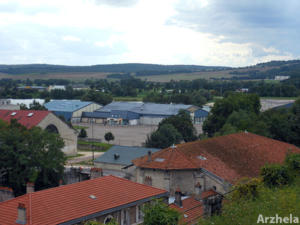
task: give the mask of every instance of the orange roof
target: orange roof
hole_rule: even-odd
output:
[[[27,224],[38,225],[47,224],[49,225],[61,223],[84,217],[87,219],[89,215],[118,207],[141,200],[149,200],[155,197],[167,196],[168,193],[164,190],[141,184],[136,183],[128,180],[111,176],[107,176],[90,180],[40,191],[23,195],[14,199],[0,203],[0,211],[1,225],[9,225],[16,224],[17,214],[17,208],[19,203],[24,204],[27,212]]]
[[[254,177],[259,175],[260,169],[263,166],[267,163],[283,163],[286,155],[289,150],[296,153],[300,153],[300,149],[293,145],[265,137],[250,133],[241,132],[239,133],[216,137],[204,140],[200,140],[192,142],[177,145],[175,148],[172,147],[153,153],[151,161],[148,161],[148,156],[146,156],[133,160],[133,162],[137,167],[170,170],[204,169],[231,183],[235,182],[242,177]]]
[[[50,111],[32,110],[0,110],[0,119],[1,119],[9,123],[11,120],[12,119],[17,119],[18,123],[28,128],[29,129],[37,125],[50,113],[52,113]]]
[[[182,201],[182,207],[177,206],[175,203],[170,204],[169,207],[174,209],[178,211],[182,214],[182,218],[184,223],[190,224],[195,221],[202,217],[203,213],[203,207],[202,202],[199,201],[192,197],[190,197],[183,200]]]

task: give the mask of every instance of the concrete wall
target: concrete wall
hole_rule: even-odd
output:
[[[196,190],[195,185],[199,182],[202,187],[202,190],[207,190],[212,189],[215,187],[217,192],[224,193],[229,191],[230,186],[213,175],[206,173],[201,172],[201,170],[175,170],[169,171],[152,169],[136,168],[136,181],[139,183],[145,183],[145,179],[151,177],[152,181],[152,186],[155,187],[167,190],[171,194],[169,195],[174,195],[176,189],[179,187],[183,194],[187,195],[196,194]]]
[[[79,123],[82,115],[82,112],[94,112],[96,110],[101,108],[101,105],[94,103],[91,104],[78,110],[74,112],[73,111],[72,118],[72,122],[77,122],[77,121],[77,119]],[[75,119],[76,121],[74,121]]]
[[[56,116],[52,113],[49,113],[48,116],[43,119],[43,120],[37,125],[43,129],[45,129],[50,125],[52,124],[53,125],[57,128],[60,135],[63,139],[65,144],[65,147],[61,150],[67,155],[76,155],[77,153],[77,135],[74,129],[70,128],[67,124],[62,121]]]
[[[166,117],[153,117],[144,116],[140,117],[140,119],[139,124],[144,125],[157,125]]]

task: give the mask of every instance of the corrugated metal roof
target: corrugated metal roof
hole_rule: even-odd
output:
[[[94,161],[97,163],[104,163],[117,164],[127,166],[125,165],[130,165],[132,160],[146,155],[147,155],[149,150],[153,153],[158,151],[161,149],[151,148],[138,147],[128,146],[113,146],[106,152],[101,156]],[[117,155],[117,157],[114,156]]]
[[[53,111],[54,111],[73,112],[78,110],[89,105],[93,103],[94,102],[75,100],[52,100],[49,102],[44,104],[44,105],[48,110]]]
[[[175,115],[179,112],[180,108],[185,110],[191,107],[193,105],[175,104],[161,104],[153,103],[133,102],[113,102],[96,111],[103,112],[112,112],[113,110],[124,111],[129,111],[137,113],[141,115]]]

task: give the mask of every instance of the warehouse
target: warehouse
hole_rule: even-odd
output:
[[[102,107],[100,105],[92,102],[76,100],[52,100],[49,102],[44,104],[45,107],[50,111],[51,111],[55,114],[60,117],[65,117],[63,118],[67,121],[76,122],[80,122],[82,114],[82,112],[92,112]]]
[[[195,106],[191,105],[177,104],[158,104],[154,103],[132,102],[113,102],[105,106],[94,112],[84,112],[82,115],[82,122],[91,122],[92,119],[96,123],[112,125],[158,125],[161,120],[170,116],[178,114],[179,110],[184,110],[190,114],[193,123],[199,123],[203,122],[208,115],[209,111],[207,108],[202,108]]]

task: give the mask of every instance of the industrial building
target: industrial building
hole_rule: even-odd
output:
[[[82,112],[93,112],[101,107],[101,105],[91,102],[87,101],[73,100],[52,100],[49,102],[44,104],[44,105],[48,110],[53,112],[56,115],[60,117],[65,117],[63,118],[67,121],[76,122],[80,122],[82,114]]]
[[[132,102],[113,102],[105,106],[94,112],[86,112],[86,111],[82,114],[82,118],[81,122],[86,122],[88,123],[92,121],[96,123],[102,124],[115,125],[158,125],[163,119],[177,114],[180,110],[184,110],[190,114],[193,123],[198,124],[204,121],[208,115],[210,109],[206,108],[202,108],[195,106],[191,105],[177,104],[158,104],[154,103]]]

